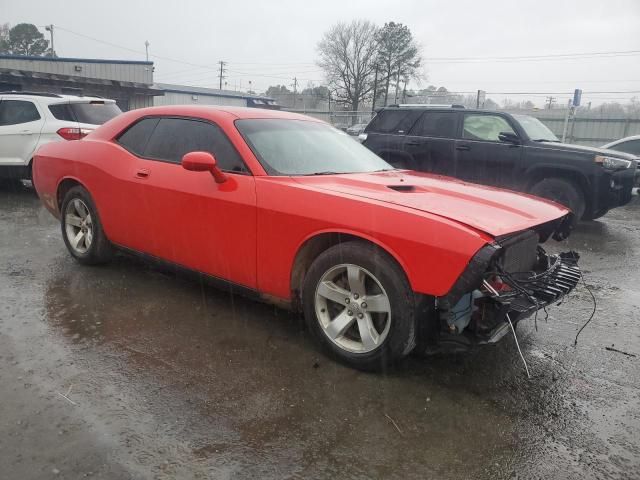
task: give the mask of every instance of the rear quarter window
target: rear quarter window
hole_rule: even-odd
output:
[[[69,104],[53,104],[48,107],[53,116],[58,120],[75,122],[76,120],[74,115]]]
[[[378,113],[370,123],[366,130],[369,133],[405,134],[410,130],[422,112],[418,110],[399,110],[383,110]]]
[[[117,140],[119,144],[132,153],[139,156],[143,156],[145,149],[154,130],[159,121],[159,118],[147,118],[139,121],[128,128]]]

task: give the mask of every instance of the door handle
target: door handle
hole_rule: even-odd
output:
[[[460,151],[468,151],[470,150],[470,146],[466,145],[457,145],[455,148]]]
[[[20,135],[29,135],[33,134],[33,131],[27,130],[22,130],[21,132],[20,130]]]
[[[147,169],[140,169],[136,171],[135,176],[137,178],[148,178],[150,174],[150,171]]]

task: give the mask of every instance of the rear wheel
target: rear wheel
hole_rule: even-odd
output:
[[[61,225],[64,242],[72,256],[82,264],[98,264],[107,262],[111,258],[113,250],[111,245],[105,235],[93,201],[88,192],[82,186],[75,186],[67,192],[62,203],[61,218]]]
[[[404,273],[393,259],[375,247],[364,242],[352,241],[331,247],[316,258],[305,277],[302,292],[305,319],[310,330],[328,352],[341,361],[353,367],[365,370],[380,370],[409,354],[415,345],[415,303],[414,296]]]
[[[574,224],[584,216],[586,206],[584,195],[581,189],[572,182],[562,178],[550,177],[552,178],[546,178],[540,181],[533,186],[530,191],[532,194],[554,201],[563,205],[570,209],[574,214]]]

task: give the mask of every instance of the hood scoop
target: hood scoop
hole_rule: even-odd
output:
[[[403,192],[407,193],[419,191],[418,190],[415,185],[387,185],[387,188],[399,192]]]

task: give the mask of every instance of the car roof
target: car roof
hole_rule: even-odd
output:
[[[167,106],[162,106],[152,107],[136,110],[140,117],[152,115],[200,116],[206,117],[212,114],[216,115],[223,114],[239,119],[284,119],[314,121],[324,123],[320,120],[309,116],[285,111],[259,108],[206,105],[171,105]]]
[[[412,104],[405,106],[392,105],[380,108],[378,112],[391,110],[392,111],[416,111],[414,110],[424,111],[443,112],[441,111],[450,112],[476,113],[489,114],[512,115],[508,112],[491,110],[476,109],[466,108],[462,106],[453,105],[449,106],[443,105],[431,106],[427,104],[423,105]]]
[[[79,103],[95,101],[103,101],[109,103],[115,103],[115,100],[94,96],[82,96],[65,94],[61,94],[42,92],[3,91],[5,92],[0,92],[0,97],[7,98],[26,98],[39,100],[40,102],[53,104],[60,103],[69,103],[67,102]]]
[[[625,137],[621,139],[614,141],[602,146],[602,148],[609,148],[613,146],[615,146],[628,141],[635,140],[640,140],[640,135],[633,135],[631,136]]]

